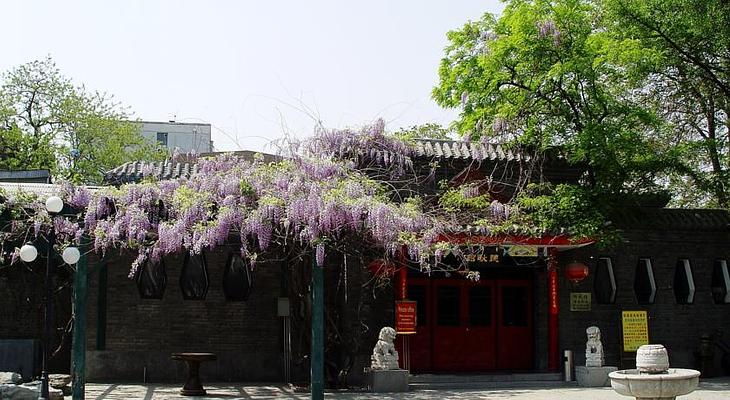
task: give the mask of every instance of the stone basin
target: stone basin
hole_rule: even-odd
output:
[[[670,368],[665,372],[655,374],[641,373],[636,369],[624,370],[616,371],[609,374],[612,388],[618,393],[622,395],[634,397],[641,400],[672,400],[676,397],[690,393],[698,387],[700,372],[692,369]]]

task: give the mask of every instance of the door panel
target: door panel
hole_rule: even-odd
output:
[[[450,282],[446,281],[434,286],[433,290],[434,298],[433,352],[433,369],[458,371],[463,370],[462,357],[466,350],[464,341],[465,333],[462,309],[464,295],[461,282],[455,280]]]
[[[408,289],[408,298],[417,302],[416,309],[416,322],[417,326],[415,335],[408,335],[410,355],[411,370],[416,372],[431,371],[431,321],[428,311],[430,307],[429,303],[431,295],[430,292],[431,288],[429,282],[425,282],[418,284],[409,284]],[[402,340],[398,340],[396,344],[400,344]],[[397,350],[401,352],[402,348]]]
[[[507,370],[532,369],[533,360],[532,293],[530,281],[518,280],[497,280],[498,300],[497,349],[497,368]]]
[[[495,355],[496,345],[495,339],[496,327],[494,315],[494,281],[485,281],[478,284],[468,284],[463,287],[466,294],[467,306],[466,313],[467,317],[466,324],[466,331],[464,337],[464,342],[466,350],[463,355],[464,369],[472,371],[487,371],[496,369],[496,359]]]

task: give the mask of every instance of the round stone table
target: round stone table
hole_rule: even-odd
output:
[[[188,368],[188,375],[187,380],[183,388],[181,389],[180,394],[186,396],[205,396],[206,392],[201,383],[199,375],[199,371],[200,363],[204,361],[212,361],[217,359],[217,356],[213,353],[172,353],[171,357],[175,360],[186,361]]]

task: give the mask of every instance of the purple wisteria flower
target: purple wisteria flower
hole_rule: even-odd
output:
[[[143,177],[147,177],[152,176],[156,174],[156,168],[154,164],[150,162],[143,164],[140,169],[141,174]]]
[[[541,39],[548,38],[552,38],[556,46],[560,44],[561,33],[553,20],[546,20],[537,22],[538,36]]]
[[[466,185],[461,188],[461,193],[463,197],[467,199],[472,198],[478,197],[480,194],[479,187],[480,186],[471,184],[472,185]]]
[[[495,116],[492,126],[492,131],[496,134],[501,134],[507,132],[509,128],[509,124],[508,124],[507,120],[501,117],[497,116],[496,118]]]
[[[66,195],[65,202],[74,208],[79,210],[83,209],[87,207],[91,199],[91,194],[87,188],[83,187],[68,187],[66,190]]]

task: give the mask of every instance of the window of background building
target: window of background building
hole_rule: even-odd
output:
[[[695,286],[689,259],[678,259],[675,269],[673,285],[674,293],[677,304],[692,304],[694,300],[695,290]]]
[[[157,135],[157,141],[160,145],[165,146],[167,146],[168,142],[168,133],[164,132],[158,132]]]
[[[711,285],[711,290],[715,304],[730,304],[730,274],[728,270],[727,261],[724,259],[717,259],[714,264]]]
[[[647,258],[640,258],[635,271],[634,290],[638,304],[652,304],[655,302],[656,294],[656,287],[651,260]]]
[[[611,258],[603,257],[598,259],[594,280],[594,290],[596,302],[599,304],[611,304],[615,303],[617,288]]]

